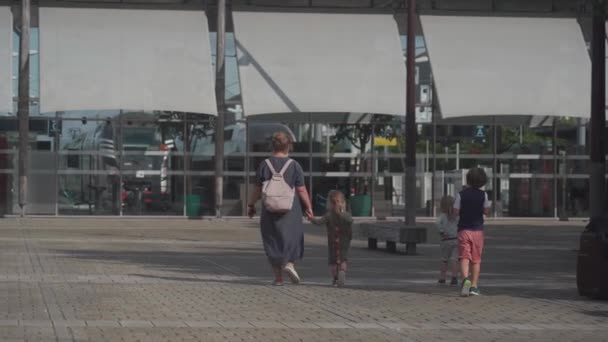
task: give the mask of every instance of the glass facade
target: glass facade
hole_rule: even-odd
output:
[[[214,117],[194,113],[126,110],[38,113],[39,93],[39,31],[34,19],[31,37],[31,71],[30,170],[27,215],[150,216],[215,216],[214,173]],[[582,120],[541,118],[522,120],[521,124],[505,123],[499,116],[480,123],[444,122],[435,112],[431,69],[423,35],[416,36],[417,93],[417,207],[419,216],[433,216],[439,200],[444,194],[453,194],[462,188],[466,171],[470,167],[485,167],[491,180],[486,189],[495,205],[494,215],[508,217],[584,217],[588,215],[588,123]],[[405,132],[403,118],[377,114],[345,113],[305,113],[244,117],[243,113],[234,28],[229,14],[227,20],[225,109],[226,113],[224,171],[224,216],[244,216],[251,184],[255,183],[255,170],[269,152],[269,137],[276,131],[284,131],[292,135],[295,142],[291,156],[303,166],[316,215],[324,213],[327,193],[336,189],[345,193],[355,216],[400,217],[404,215],[404,170]],[[17,172],[18,123],[13,113],[5,113],[0,119],[0,210],[4,214],[19,214]],[[215,12],[211,5],[206,12],[209,18],[211,49],[214,60],[216,35]],[[366,7],[369,1],[333,1],[331,7]],[[305,1],[278,2],[284,5],[323,7],[324,1]],[[13,89],[17,89],[17,66],[18,36],[15,32],[13,46],[15,62]],[[405,21],[403,15],[396,15],[405,57]],[[275,1],[252,1],[248,5],[277,5]],[[448,1],[437,1],[434,6],[449,9]]]
[[[55,117],[32,118],[30,122],[30,169],[27,213],[31,215],[111,215],[214,216],[214,118],[184,113],[106,112],[57,112]],[[486,189],[496,204],[495,216],[514,217],[583,217],[589,213],[586,145],[582,145],[585,126],[557,119],[554,125],[532,128],[525,126],[420,124],[418,128],[417,159],[417,205],[420,216],[431,216],[438,200],[445,194],[454,194],[462,187],[466,170],[475,166],[486,168],[491,180]],[[255,183],[255,169],[268,154],[270,136],[277,131],[289,132],[295,139],[292,155],[304,168],[315,212],[320,215],[325,209],[327,192],[335,189],[343,191],[356,208],[354,213],[359,216],[391,217],[403,215],[405,136],[402,122],[398,118],[375,115],[364,124],[321,123],[312,115],[285,115],[285,122],[254,118],[226,126],[224,170],[224,216],[243,216],[250,183]],[[0,185],[3,190],[0,205],[5,214],[20,214],[17,202],[17,167],[18,123],[14,117],[1,117],[0,122]]]

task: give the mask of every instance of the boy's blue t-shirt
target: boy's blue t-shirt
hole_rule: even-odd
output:
[[[482,231],[484,226],[484,212],[486,208],[490,208],[491,204],[488,199],[487,193],[482,190],[474,188],[467,188],[458,193],[455,199],[454,208],[460,211],[458,226],[458,231],[467,230]]]

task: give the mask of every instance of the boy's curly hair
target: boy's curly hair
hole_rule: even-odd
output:
[[[480,168],[473,168],[468,171],[468,172],[466,176],[467,185],[474,188],[479,189],[486,185],[488,180],[487,176],[484,170]]]

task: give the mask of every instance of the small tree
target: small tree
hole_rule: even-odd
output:
[[[371,116],[369,123],[342,124],[336,125],[336,134],[331,138],[332,144],[345,140],[349,141],[352,146],[359,150],[360,154],[355,160],[355,172],[365,172],[371,169],[370,161],[363,163],[363,157],[374,136],[379,137],[394,138],[396,133],[390,124],[392,117],[384,115],[370,114]],[[354,184],[355,194],[367,194],[367,180],[362,180],[355,177]],[[363,118],[367,117],[364,114]]]

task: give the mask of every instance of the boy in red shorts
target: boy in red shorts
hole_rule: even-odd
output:
[[[480,295],[478,287],[478,281],[480,273],[480,266],[484,240],[484,215],[489,216],[490,212],[491,204],[488,199],[487,193],[480,189],[487,184],[487,176],[483,169],[478,168],[474,168],[468,171],[466,178],[467,182],[467,187],[456,195],[454,204],[455,214],[459,217],[458,228],[458,234],[460,265],[463,278],[461,292],[461,296]],[[472,272],[472,277],[469,278],[470,267]]]

